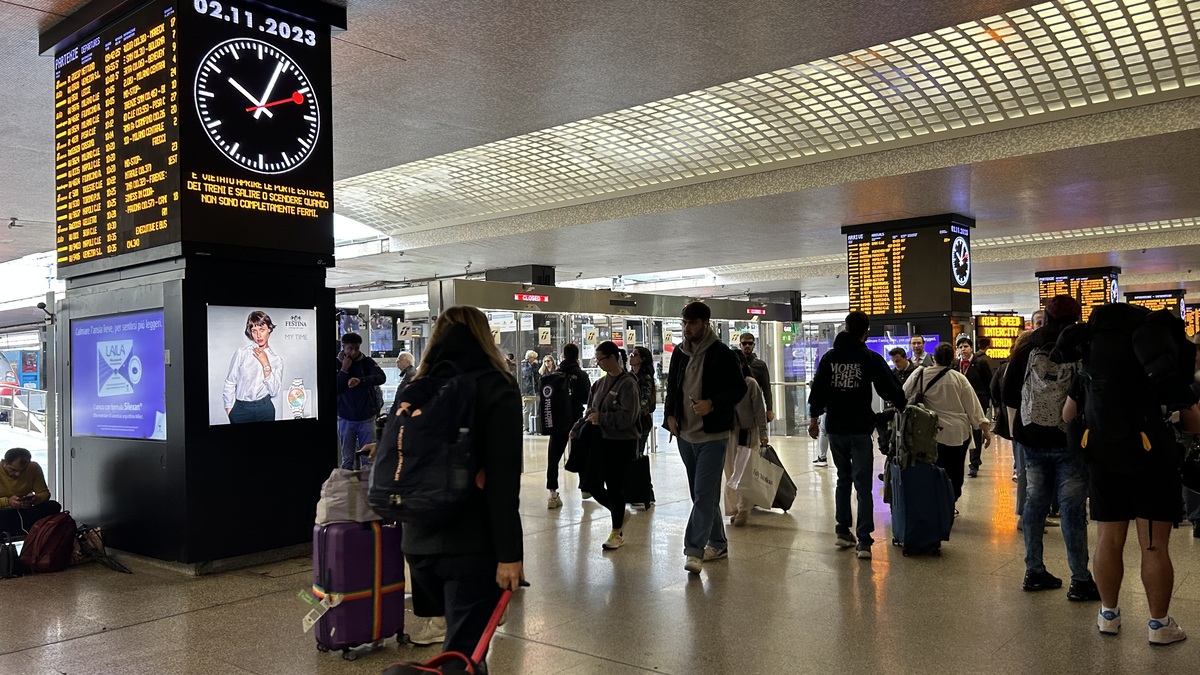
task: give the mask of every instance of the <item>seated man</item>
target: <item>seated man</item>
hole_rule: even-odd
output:
[[[41,466],[32,460],[31,453],[25,448],[12,448],[7,451],[0,463],[0,536],[5,533],[12,537],[24,537],[37,520],[62,512],[61,504],[50,500],[50,494]]]

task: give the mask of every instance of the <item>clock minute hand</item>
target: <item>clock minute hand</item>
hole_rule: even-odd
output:
[[[284,66],[283,62],[279,60],[261,99],[255,101],[256,105],[260,107],[254,111],[254,118],[258,119],[260,113],[265,112],[270,116],[270,111],[266,110],[263,106],[270,96]]]
[[[231,77],[227,80],[233,87],[241,93],[256,106],[260,105],[260,102],[235,80]],[[266,111],[269,117],[274,115],[270,111]]]

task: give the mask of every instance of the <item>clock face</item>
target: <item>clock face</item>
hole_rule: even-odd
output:
[[[240,166],[261,174],[282,174],[296,168],[309,157],[317,141],[320,129],[320,112],[310,81],[298,65],[285,53],[273,45],[256,39],[240,38],[219,43],[203,58],[197,70],[194,91],[197,112],[205,132],[222,154]]]
[[[968,243],[964,237],[958,236],[953,240],[951,252],[952,260],[952,271],[954,279],[959,286],[965,286],[969,283],[971,270],[970,263],[970,255]]]

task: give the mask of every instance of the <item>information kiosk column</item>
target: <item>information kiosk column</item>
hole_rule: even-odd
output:
[[[330,29],[345,26],[345,8],[310,0],[132,1],[96,0],[41,35],[41,50],[54,52],[58,271],[68,290],[58,307],[58,382],[62,397],[63,501],[79,521],[104,527],[107,542],[115,548],[171,561],[198,563],[309,542],[319,486],[336,462],[333,334],[333,291],[325,287],[326,267],[333,265]]]

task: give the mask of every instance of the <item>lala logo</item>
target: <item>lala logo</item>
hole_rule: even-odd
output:
[[[140,381],[142,376],[142,365],[139,357],[132,354],[133,340],[117,340],[113,341],[101,341],[96,344],[97,352],[98,396],[104,397],[133,394],[133,385]]]

